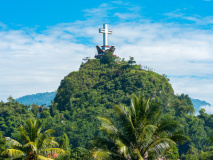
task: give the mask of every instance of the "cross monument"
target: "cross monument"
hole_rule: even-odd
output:
[[[108,34],[112,34],[112,30],[108,29],[108,24],[103,24],[103,29],[100,28],[99,31],[99,33],[103,33],[103,44],[102,49],[103,49],[106,50],[104,49],[111,47],[109,46],[108,45]]]
[[[98,53],[98,55],[95,55],[95,58],[100,59],[102,59],[102,57],[106,52],[110,52],[114,53],[115,49],[115,46],[109,46],[108,43],[108,34],[112,34],[112,30],[108,29],[108,24],[103,24],[103,28],[101,28],[99,29],[99,33],[103,33],[103,46],[101,46],[101,49],[98,45],[96,46]],[[114,55],[115,57],[117,56],[115,55]]]

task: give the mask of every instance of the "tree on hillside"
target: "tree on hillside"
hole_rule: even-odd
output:
[[[103,59],[101,59],[101,62],[105,64],[109,64],[107,65],[111,68],[115,65],[115,61],[117,57],[114,56],[112,52],[106,52],[103,57]]]
[[[115,106],[115,110],[119,115],[118,119],[118,123],[116,123],[109,117],[103,117],[99,118],[102,123],[101,129],[106,133],[107,137],[105,138],[97,138],[91,141],[90,144],[93,148],[92,152],[94,158],[101,159],[107,159],[136,160],[142,160],[148,156],[149,160],[158,158],[163,155],[167,150],[176,145],[176,142],[184,142],[189,139],[184,135],[180,129],[180,124],[175,121],[171,119],[166,118],[160,119],[161,112],[158,105],[153,103],[150,104],[149,99],[146,99],[142,96],[133,96],[131,102],[131,107],[119,106]]]
[[[7,138],[8,144],[9,142],[10,149],[6,149],[2,154],[4,156],[8,156],[12,158],[17,159],[34,160],[50,160],[50,158],[46,158],[46,156],[54,154],[61,154],[66,152],[62,149],[58,148],[51,148],[59,145],[58,144],[54,139],[55,138],[50,136],[52,132],[54,131],[50,129],[41,134],[42,127],[42,123],[41,125],[37,120],[33,121],[31,120],[27,120],[25,125],[23,126],[21,125],[18,130],[22,141],[20,142],[10,138]]]
[[[137,62],[133,59],[135,58],[130,56],[130,59],[127,61],[128,65],[132,65],[136,63]]]

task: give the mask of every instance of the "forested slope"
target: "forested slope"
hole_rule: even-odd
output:
[[[151,99],[156,101],[162,104],[163,109],[166,109],[169,103],[174,95],[174,92],[166,77],[164,77],[154,72],[150,72],[144,71],[139,69],[139,65],[127,65],[123,62],[118,63],[111,68],[106,64],[101,64],[99,59],[91,59],[86,63],[82,65],[78,72],[72,72],[63,79],[57,91],[57,94],[55,98],[55,102],[59,104],[57,107],[60,111],[69,110],[76,107],[80,108],[97,107],[102,107],[110,109],[116,104],[121,104],[130,105],[130,98],[132,94],[143,94],[146,98],[150,97]]]
[[[93,137],[97,136],[104,137],[103,133],[99,131],[100,123],[97,119],[97,116],[107,115],[116,118],[116,116],[112,108],[116,105],[130,105],[130,99],[132,94],[143,94],[146,98],[150,97],[152,103],[157,102],[163,113],[163,117],[167,117],[175,119],[181,123],[185,134],[189,136],[191,140],[183,145],[179,144],[178,148],[180,154],[186,154],[181,157],[189,160],[191,156],[195,160],[201,157],[208,160],[211,155],[213,158],[213,152],[209,146],[208,138],[213,128],[213,115],[206,114],[204,110],[200,110],[200,115],[195,117],[193,114],[195,110],[194,109],[191,100],[188,96],[183,94],[179,95],[174,95],[174,92],[166,77],[153,72],[140,70],[138,65],[129,65],[124,61],[118,61],[112,65],[103,63],[96,59],[91,59],[80,67],[79,71],[72,72],[63,79],[57,91],[57,94],[49,109],[43,106],[33,105],[32,107],[15,102],[15,100],[10,97],[8,103],[0,102],[0,131],[6,136],[19,140],[19,136],[17,134],[17,127],[27,119],[38,118],[44,123],[43,130],[52,129],[55,131],[53,135],[59,141],[61,136],[66,133],[70,141],[70,148],[82,147],[86,148],[87,144]]]

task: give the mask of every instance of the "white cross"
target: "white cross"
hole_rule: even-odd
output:
[[[108,24],[103,24],[103,29],[100,28],[99,31],[99,33],[103,33],[103,46],[108,46],[108,34],[112,34],[112,30],[109,30],[108,28]]]

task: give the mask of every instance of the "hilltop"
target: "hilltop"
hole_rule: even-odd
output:
[[[102,107],[110,109],[116,104],[130,105],[130,98],[132,94],[143,94],[147,98],[149,97],[153,100],[163,105],[164,109],[166,108],[174,95],[174,92],[167,78],[154,72],[148,71],[140,70],[139,65],[128,65],[123,61],[119,62],[111,68],[108,64],[103,64],[97,59],[91,59],[86,63],[81,65],[79,71],[72,72],[68,75],[62,80],[57,92],[56,96],[54,100],[58,104],[57,108],[61,111],[69,110],[76,107],[80,108],[97,107]]]

